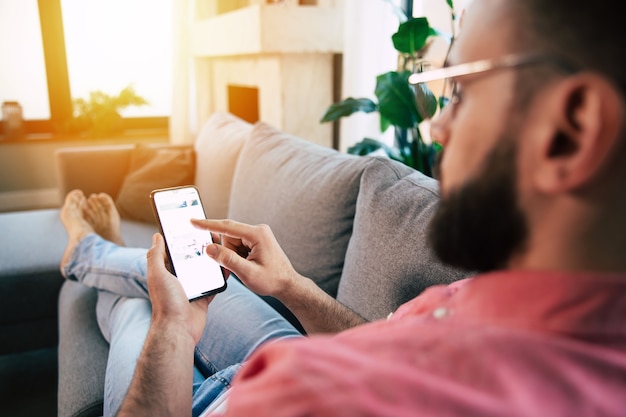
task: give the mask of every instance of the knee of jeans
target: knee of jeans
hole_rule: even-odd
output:
[[[100,291],[98,295],[97,314],[98,323],[102,333],[110,344],[115,337],[119,337],[124,334],[129,334],[138,337],[145,337],[150,326],[152,310],[150,301],[146,299],[124,297],[110,293]]]

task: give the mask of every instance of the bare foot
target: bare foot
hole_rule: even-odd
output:
[[[95,231],[83,216],[83,208],[86,202],[86,198],[81,190],[73,190],[68,193],[60,212],[60,218],[68,234],[68,242],[62,258],[60,267],[62,272],[66,264],[69,260],[76,246],[80,240],[90,233]]]
[[[121,233],[120,216],[113,200],[108,194],[104,193],[90,195],[85,204],[83,210],[84,219],[89,223],[96,233],[103,238],[121,246],[125,246]]]

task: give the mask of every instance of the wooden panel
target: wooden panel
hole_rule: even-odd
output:
[[[234,11],[230,13],[195,22],[191,29],[191,51],[193,56],[197,57],[242,55],[266,53],[313,52],[341,52],[343,48],[343,7],[282,7],[257,5]]]

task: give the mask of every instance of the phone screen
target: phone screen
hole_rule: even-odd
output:
[[[206,247],[213,242],[209,231],[198,229],[193,226],[190,221],[191,218],[206,218],[197,189],[192,186],[156,190],[151,193],[151,201],[165,241],[173,273],[180,281],[189,301],[223,291],[226,287],[226,282],[223,277],[220,265],[206,254]]]

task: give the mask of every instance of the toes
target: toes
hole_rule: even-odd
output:
[[[100,193],[98,196],[100,202],[105,206],[110,208],[115,207],[115,203],[112,197],[108,194],[104,193]]]
[[[98,204],[101,209],[108,213],[111,211],[112,200],[108,195],[104,193],[100,193],[99,195],[98,193],[97,200]]]
[[[106,210],[109,215],[114,216],[119,216],[115,202],[111,196],[105,193],[101,193],[97,196],[99,197],[99,201],[102,207]]]
[[[70,205],[74,206],[82,204],[85,200],[85,196],[82,190],[77,189],[70,191],[66,196],[65,201],[65,205]]]
[[[83,191],[79,189],[75,189],[68,192],[67,197],[70,198],[83,198],[85,197]]]
[[[106,211],[110,208],[116,206],[113,200],[108,194],[104,193],[100,193],[98,194],[91,194],[87,200],[90,210],[97,211]]]
[[[114,200],[113,199],[109,194],[105,193],[104,193],[97,194],[101,201],[105,202],[108,204],[114,204]]]

